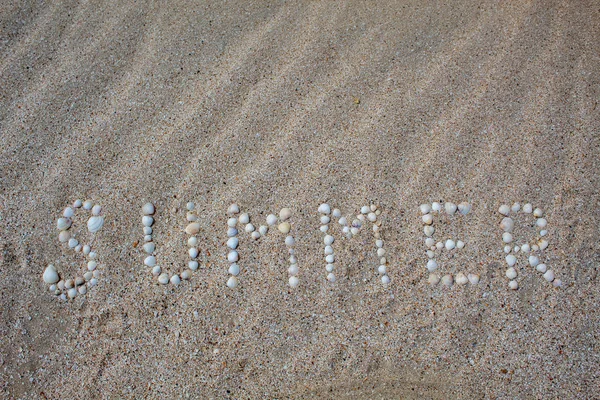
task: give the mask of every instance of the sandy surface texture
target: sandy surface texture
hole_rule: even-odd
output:
[[[600,215],[600,7],[595,1],[317,2],[134,2],[0,1],[0,397],[11,399],[151,398],[248,399],[275,398],[414,399],[591,399],[600,397],[599,231]],[[62,275],[81,275],[86,267],[82,257],[59,243],[56,221],[64,208],[80,197],[102,205],[106,223],[93,240],[99,258],[100,284],[72,301],[59,301],[42,281],[42,270],[52,262]],[[564,284],[556,289],[520,258],[517,265],[519,290],[508,290],[497,207],[517,201],[543,208],[548,222],[548,247],[540,256]],[[226,210],[235,201],[260,224],[268,214],[289,206],[299,262],[299,288],[289,288],[284,237],[275,230],[259,242],[240,235],[240,285],[234,290],[227,288]],[[466,237],[466,248],[440,260],[442,273],[466,270],[481,275],[479,285],[429,286],[419,204],[434,201],[471,202],[474,210],[457,224],[445,217],[435,222],[439,235]],[[381,285],[371,230],[345,240],[335,224],[337,283],[327,282],[317,206],[325,201],[352,218],[364,204],[378,203],[391,285]],[[159,285],[143,264],[141,206],[149,200],[157,204],[155,238],[160,266],[174,274],[186,264],[185,203],[194,200],[200,217],[201,267],[190,280],[177,287]],[[517,242],[535,234],[532,220],[522,216],[514,232]],[[83,213],[77,213],[72,227],[82,241],[90,240]]]

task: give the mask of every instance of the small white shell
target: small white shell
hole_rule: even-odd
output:
[[[153,215],[155,211],[155,208],[153,204],[151,203],[147,203],[143,205],[142,210],[143,214],[146,215]]]
[[[463,215],[467,215],[471,210],[472,206],[468,203],[467,202],[463,202],[459,204],[458,207],[459,212]]]
[[[330,212],[330,207],[328,204],[324,203],[318,207],[318,212],[324,214],[329,214]]]
[[[280,211],[279,216],[281,221],[285,221],[289,219],[291,217],[292,213],[290,209],[288,208],[282,208]]]
[[[464,285],[468,283],[469,281],[467,277],[461,272],[456,275],[456,280],[455,278],[456,283],[460,285]]]
[[[553,271],[551,270],[547,270],[543,275],[544,279],[545,279],[549,282],[551,282],[555,279],[555,275]]]
[[[154,218],[149,216],[143,216],[142,219],[142,224],[147,227],[151,227],[152,226],[154,222]]]
[[[43,280],[48,284],[53,284],[59,281],[59,277],[57,272],[54,266],[52,265],[48,265],[43,274]]]
[[[430,205],[428,204],[423,204],[419,207],[421,212],[423,215],[428,214],[432,210]]]
[[[191,248],[189,248],[188,253],[190,257],[190,258],[194,259],[197,258],[197,257],[199,253],[197,248],[193,247]]]
[[[480,279],[479,275],[475,274],[468,274],[468,280],[469,280],[471,284],[477,284],[479,283]]]
[[[168,274],[164,273],[162,273],[158,278],[158,282],[164,285],[165,285],[169,283],[169,278]]]
[[[299,282],[299,279],[295,276],[291,276],[289,279],[289,283],[290,287],[294,288],[298,286]]]
[[[428,260],[426,267],[430,273],[436,270],[438,266],[437,262],[433,259],[429,259],[431,260]]]
[[[504,217],[500,224],[500,228],[504,230],[506,232],[512,232],[512,231],[514,227],[514,223],[513,219],[509,217]]]
[[[434,227],[432,226],[425,226],[424,229],[424,234],[429,237],[431,237],[435,231]]]
[[[335,275],[333,273],[329,273],[327,276],[327,280],[332,283],[334,283],[336,280]]]
[[[231,228],[230,226],[227,231],[227,236],[230,237],[234,237],[238,234],[238,230],[235,228]]]
[[[92,209],[92,215],[94,215],[96,216],[100,214],[101,210],[101,206],[99,205],[94,205]]]
[[[543,212],[540,208],[536,208],[533,212],[534,217],[539,218],[543,216]]]
[[[447,250],[451,250],[455,248],[456,247],[456,243],[453,240],[449,239],[445,241],[445,247]]]
[[[239,218],[239,222],[242,224],[248,224],[250,220],[249,214],[247,213],[242,213]]]
[[[238,205],[234,203],[235,204],[231,204],[228,209],[228,214],[235,214],[239,213],[240,209]]]
[[[62,243],[69,242],[67,241],[71,238],[71,234],[67,231],[61,231],[59,235],[59,241]]]
[[[88,201],[83,202],[83,208],[86,210],[91,210],[93,205],[93,204],[90,200],[86,200]]]
[[[515,269],[512,267],[511,267],[507,269],[505,275],[506,273],[507,278],[511,280],[515,279],[517,277],[517,273]]]
[[[386,275],[385,275],[381,277],[381,280],[382,284],[386,285],[390,283],[390,278]]]
[[[150,267],[154,267],[156,264],[156,258],[153,256],[149,256],[145,258],[144,263],[146,266]]]
[[[190,279],[191,275],[192,274],[190,270],[184,270],[180,275],[182,280],[186,280]]]
[[[524,205],[522,209],[524,213],[532,213],[533,209],[532,205],[529,203],[528,203]]]
[[[258,230],[259,234],[262,236],[266,235],[268,231],[268,226],[264,225],[261,225]]]
[[[63,215],[65,218],[69,218],[73,217],[74,213],[74,212],[73,208],[69,207],[66,207],[63,213]]]
[[[547,269],[547,268],[546,264],[545,264],[541,263],[543,264],[538,264],[536,267],[536,269],[538,272],[545,273]]]
[[[452,275],[444,275],[441,280],[443,284],[449,287],[453,285],[453,279]]]
[[[428,278],[428,280],[429,284],[433,286],[438,284],[440,280],[440,276],[436,274],[430,274]]]
[[[239,243],[239,239],[235,237],[231,237],[227,242],[227,246],[231,249],[235,249],[238,247]]]
[[[529,260],[528,258],[529,263],[532,267],[536,267],[539,263],[539,258],[536,256],[529,256]]]
[[[176,274],[170,278],[170,282],[175,285],[179,285],[181,282],[181,281],[180,277]]]
[[[148,242],[143,245],[143,249],[146,253],[151,254],[155,251],[155,244],[152,242]]]
[[[510,212],[510,207],[507,205],[501,205],[498,210],[499,213],[503,215],[508,216]]]
[[[515,280],[511,280],[508,285],[511,290],[517,290],[518,288],[518,282]]]
[[[186,226],[185,231],[188,235],[193,235],[199,232],[200,228],[200,224],[196,222],[194,222],[189,224]]]
[[[432,205],[432,210],[435,211],[441,211],[442,207],[440,203],[436,202],[433,202]]]
[[[288,269],[289,274],[292,275],[297,275],[299,271],[297,264],[291,264],[289,268]]]
[[[504,232],[502,235],[502,239],[504,243],[511,243],[513,239],[513,238],[512,234],[508,232]]]
[[[430,214],[426,214],[422,216],[422,220],[424,224],[429,225],[431,225],[433,222],[433,216]]]
[[[444,205],[445,210],[447,214],[452,215],[457,211],[457,207],[454,203],[450,202],[446,202]]]
[[[324,238],[324,244],[326,245],[330,245],[334,243],[334,237],[330,235],[326,235]]]
[[[269,214],[266,219],[266,221],[269,226],[274,226],[278,221],[278,217],[273,214]]]
[[[69,229],[71,226],[71,220],[70,220],[66,218],[59,218],[57,221],[57,228],[62,231]]]
[[[285,234],[289,233],[291,229],[291,225],[287,222],[282,222],[278,227],[279,231]]]
[[[229,274],[235,276],[239,275],[240,271],[240,268],[238,264],[234,263],[235,264],[231,264],[228,270]]]
[[[294,246],[295,242],[295,238],[294,240],[293,236],[287,236],[285,239],[285,245],[289,247]]]
[[[505,259],[507,264],[511,267],[513,267],[516,263],[517,260],[515,256],[511,254],[508,254]]]
[[[227,286],[232,289],[238,286],[238,280],[236,277],[232,276],[228,279],[227,284]]]
[[[239,260],[239,256],[237,251],[233,250],[234,251],[229,252],[227,256],[229,262],[233,263],[238,261]]]
[[[94,216],[90,217],[87,223],[87,227],[89,231],[89,232],[93,233],[97,232],[102,228],[104,221],[104,217],[100,216]]]

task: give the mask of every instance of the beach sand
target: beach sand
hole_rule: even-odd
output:
[[[0,396],[4,398],[215,398],[449,399],[600,398],[599,289],[600,133],[600,7],[593,1],[450,2],[212,2],[11,2],[0,2]],[[40,276],[49,263],[70,276],[83,273],[82,257],[58,242],[56,221],[64,208],[80,197],[102,205],[106,223],[93,242],[101,260],[99,285],[68,303],[51,294]],[[518,263],[519,291],[508,290],[497,207],[517,201],[543,208],[548,221],[549,244],[544,257],[564,286],[555,288],[530,267]],[[452,274],[464,268],[482,275],[480,285],[428,286],[419,204],[434,201],[471,202],[474,210],[462,224],[439,223],[440,231],[467,237],[467,247],[443,265]],[[327,283],[317,208],[324,201],[352,216],[365,204],[379,204],[391,284],[381,285],[371,233],[336,241],[338,282]],[[300,268],[298,289],[288,287],[287,257],[281,234],[270,234],[258,243],[240,235],[240,286],[227,289],[226,210],[235,201],[256,221],[289,206]],[[185,203],[194,200],[201,217],[201,269],[180,286],[160,286],[143,265],[141,207],[147,200],[157,204],[155,235],[160,265],[174,274],[186,263]],[[84,214],[79,213],[73,223],[87,241]],[[520,238],[536,231],[523,225]]]

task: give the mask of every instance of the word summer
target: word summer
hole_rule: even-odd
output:
[[[536,269],[545,280],[558,287],[563,284],[543,261],[548,244],[547,237],[547,223],[542,210],[529,204],[515,203],[511,206],[503,205],[498,209],[499,230],[498,241],[504,248],[508,288],[514,290],[518,289],[516,266],[520,257],[522,264]],[[101,207],[89,201],[76,200],[71,206],[66,207],[56,224],[59,231],[58,240],[77,253],[83,254],[87,260],[87,272],[73,278],[62,277],[54,265],[48,265],[43,273],[43,280],[49,287],[50,292],[64,300],[86,294],[88,290],[98,284],[99,270],[102,266],[98,255],[89,244],[80,244],[71,228],[75,213],[82,210],[91,213],[86,225],[93,241],[105,223]],[[263,224],[252,221],[249,213],[243,212],[237,204],[233,204],[227,210],[228,218],[226,222],[228,275],[224,281],[228,287],[233,289],[238,286],[241,273],[239,248],[239,234],[246,234],[256,241],[272,232],[281,236],[289,253],[288,282],[293,289],[299,285],[299,265],[291,223],[292,211],[288,208],[283,208],[278,215],[269,214]],[[341,210],[322,203],[317,209],[323,240],[326,278],[331,284],[336,281],[335,239],[332,224],[339,223],[338,235],[350,239],[364,231],[372,231],[373,249],[379,261],[373,268],[384,286],[392,283],[387,273],[388,263],[384,242],[381,237],[381,210],[375,205],[364,205],[354,217],[343,216]],[[447,214],[446,222],[465,217],[471,212],[471,204],[464,202],[459,204],[434,202],[430,204],[422,204],[419,209],[423,225],[423,247],[427,260],[423,263],[429,273],[428,282],[432,285],[442,284],[447,286],[479,283],[480,275],[463,270],[455,275],[439,273],[437,258],[444,252],[456,252],[464,248],[467,244],[464,238],[454,237],[436,240],[436,221],[442,213]],[[153,227],[155,223],[155,206],[151,203],[143,204],[141,220],[143,239],[143,262],[160,284],[178,285],[189,279],[199,267],[199,241],[196,236],[200,231],[201,227],[194,203],[187,203],[186,228],[189,261],[182,272],[170,274],[162,269],[157,258],[157,248],[153,240]],[[518,213],[532,216],[537,234],[529,241],[517,244],[512,233],[515,226],[514,216]]]

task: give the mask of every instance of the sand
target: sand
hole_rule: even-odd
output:
[[[199,4],[195,2],[3,2],[0,8],[0,395],[4,398],[236,398],[333,398],[337,399],[448,398],[596,398],[600,396],[599,297],[600,150],[599,117],[600,8],[594,1],[451,2],[320,2],[276,3],[233,1]],[[94,243],[102,262],[100,284],[74,301],[63,303],[49,293],[40,276],[50,262],[66,274],[82,273],[82,259],[59,244],[55,222],[63,208],[79,197],[102,204],[107,222]],[[519,291],[508,291],[496,210],[501,203],[530,202],[546,210],[550,245],[545,259],[565,285],[556,289],[529,268],[519,266]],[[479,286],[429,287],[418,204],[435,201],[471,201],[474,210],[464,224],[438,226],[468,238],[467,248],[445,264],[449,273],[465,267],[482,275]],[[369,202],[379,203],[392,283],[386,288],[380,284],[370,235],[336,243],[340,276],[335,286],[326,282],[317,206],[326,201],[350,215]],[[300,288],[287,287],[286,255],[281,236],[271,235],[257,244],[241,237],[242,273],[238,290],[226,289],[226,208],[234,200],[258,220],[289,206],[300,262]],[[181,287],[158,286],[142,264],[140,214],[145,201],[157,204],[156,240],[162,265],[174,273],[185,261],[185,202],[194,200],[201,215],[202,269]],[[83,216],[73,222],[86,238]],[[521,225],[523,238],[534,231]]]

